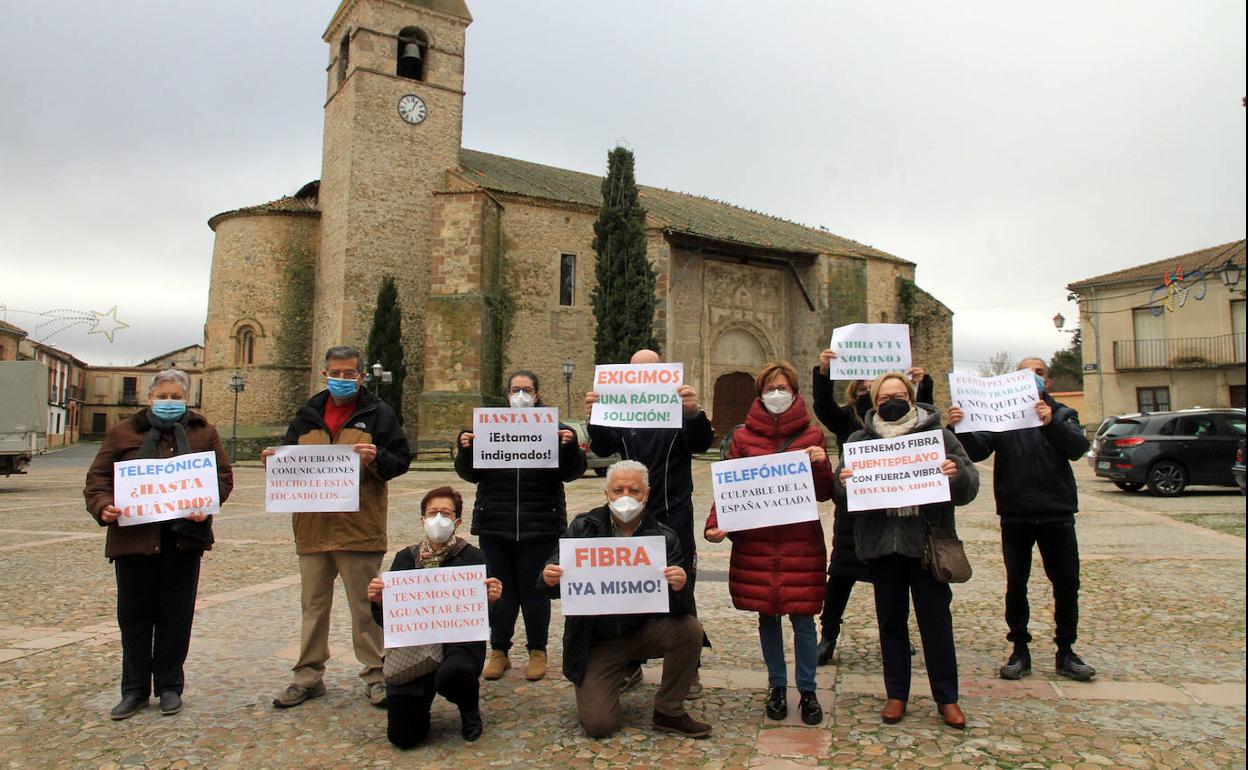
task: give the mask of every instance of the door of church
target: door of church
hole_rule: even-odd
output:
[[[727,436],[734,426],[744,422],[750,406],[756,396],[754,386],[754,377],[743,372],[733,372],[717,378],[714,388],[712,422],[715,433],[721,440]]]

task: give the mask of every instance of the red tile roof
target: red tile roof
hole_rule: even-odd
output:
[[[1081,280],[1068,285],[1067,289],[1073,291],[1083,288],[1097,287],[1111,284],[1154,281],[1160,283],[1166,273],[1179,269],[1187,275],[1199,269],[1207,274],[1218,269],[1229,260],[1243,268],[1245,264],[1245,241],[1241,240],[1226,243],[1173,257],[1169,257],[1144,264]]]

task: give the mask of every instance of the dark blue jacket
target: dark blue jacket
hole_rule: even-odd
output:
[[[972,461],[979,462],[996,453],[993,471],[993,482],[998,514],[1004,523],[1044,523],[1058,521],[1072,521],[1078,509],[1077,485],[1070,463],[1084,455],[1090,447],[1076,411],[1056,401],[1046,391],[1041,397],[1054,411],[1048,426],[1004,432],[974,432],[957,434]]]

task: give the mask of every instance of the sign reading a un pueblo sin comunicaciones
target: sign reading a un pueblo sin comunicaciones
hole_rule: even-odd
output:
[[[558,410],[554,408],[474,408],[473,413],[473,467],[477,469],[520,468],[558,468]]]
[[[592,407],[590,423],[603,426],[651,428],[681,427],[683,423],[682,407],[677,390],[683,383],[683,364],[677,363],[626,365],[600,365],[595,367],[593,389],[599,399]]]
[[[737,459],[713,463],[711,467],[714,497],[719,529],[730,532],[808,521],[818,521],[819,515],[809,457],[803,450]]]

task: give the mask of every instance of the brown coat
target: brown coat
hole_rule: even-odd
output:
[[[114,522],[108,525],[99,518],[103,508],[113,503],[113,466],[114,462],[136,459],[141,445],[151,426],[147,416],[149,412],[145,409],[110,428],[87,474],[83,492],[87,510],[101,526],[107,527],[105,555],[109,559],[133,555],[151,555],[159,552],[162,527],[172,522],[160,522],[123,527]],[[232,470],[217,431],[202,415],[191,412],[186,426],[187,438],[192,452],[215,451],[220,499],[223,504],[233,488]],[[197,527],[200,533],[206,536],[203,540],[178,534],[176,540],[179,550],[210,550],[212,541],[211,517]],[[175,452],[173,433],[164,435],[157,448],[157,457],[172,457]]]

